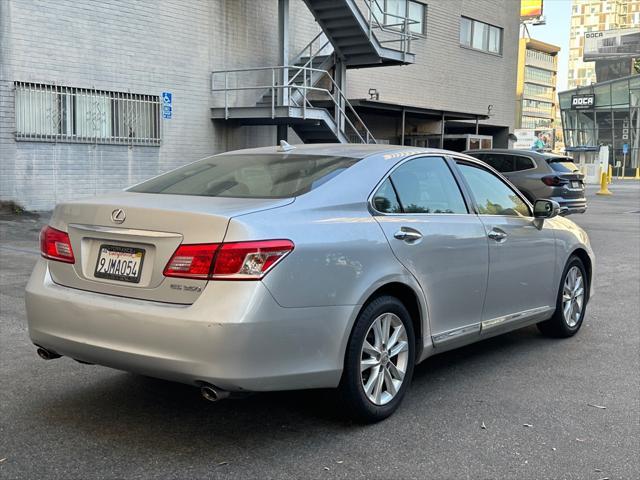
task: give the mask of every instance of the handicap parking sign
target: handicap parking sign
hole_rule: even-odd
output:
[[[163,101],[162,110],[162,114],[164,119],[172,119],[172,92],[162,92],[162,103]]]

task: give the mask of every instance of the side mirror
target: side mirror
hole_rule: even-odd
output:
[[[541,218],[545,219],[552,218],[560,214],[561,210],[560,205],[556,202],[551,200],[545,199],[537,199],[534,204],[534,218]]]

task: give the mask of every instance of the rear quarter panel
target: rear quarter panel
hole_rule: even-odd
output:
[[[229,242],[251,239],[291,239],[296,247],[284,260],[265,276],[263,281],[278,303],[285,307],[306,307],[362,304],[366,299],[367,292],[392,281],[413,279],[394,256],[378,224],[367,210],[365,203],[343,205],[339,208],[333,207],[308,208],[302,203],[255,214],[250,214],[232,219],[225,240]]]
[[[382,178],[404,155],[373,155],[359,161],[358,163],[307,194],[297,197],[292,204],[270,210],[234,217],[229,225],[225,241],[286,238],[294,242],[295,248],[279,265],[266,275],[263,281],[278,303],[285,307],[300,307],[342,305],[361,305],[379,287],[392,281],[408,284],[422,301],[423,297],[415,279],[395,257],[382,230],[369,211],[367,199]]]

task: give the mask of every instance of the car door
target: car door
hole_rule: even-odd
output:
[[[376,213],[375,217],[383,230],[396,257],[417,279],[426,297],[432,337],[435,345],[456,345],[470,336],[478,336],[488,273],[488,242],[483,225],[477,215],[470,213],[462,193],[447,160],[441,157],[418,157],[406,161],[395,168],[373,195],[372,203]]]
[[[518,192],[497,175],[478,163],[458,159],[457,166],[475,202],[479,217],[483,224],[489,241],[489,273],[486,296],[482,318],[482,322],[502,322],[510,319],[523,318],[554,308],[557,287],[554,283],[555,273],[555,239],[553,229],[547,227],[544,222],[533,218],[531,209]]]

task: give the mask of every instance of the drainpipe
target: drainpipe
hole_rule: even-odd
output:
[[[442,112],[441,119],[441,130],[439,148],[442,149],[444,148],[444,144],[445,126],[445,116],[444,112]]]
[[[279,52],[278,62],[279,66],[283,66],[286,68],[281,69],[278,81],[281,86],[287,84],[289,80],[288,68],[289,58],[289,0],[278,0],[278,54]],[[289,104],[289,89],[278,89],[277,94],[277,105],[281,106],[285,106]],[[288,141],[288,124],[277,125],[277,144],[282,140]]]

